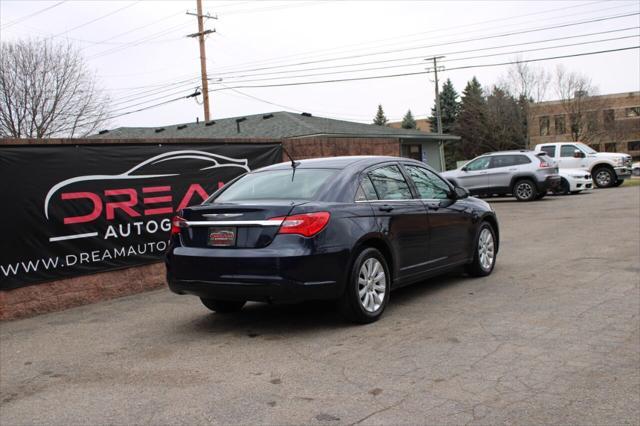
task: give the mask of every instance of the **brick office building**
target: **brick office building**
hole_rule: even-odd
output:
[[[598,151],[605,152],[618,152],[630,154],[635,160],[640,159],[640,91],[585,97],[584,105],[580,108],[584,116],[582,120],[587,129],[588,139],[583,141]],[[531,148],[540,143],[572,141],[571,122],[571,117],[562,101],[556,100],[546,102],[534,103],[530,105],[529,121],[529,138]]]

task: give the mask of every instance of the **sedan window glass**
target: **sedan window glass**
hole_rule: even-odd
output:
[[[356,194],[356,201],[378,200],[377,194],[369,177],[365,175],[361,180],[358,190]]]
[[[405,167],[408,173],[415,184],[421,199],[447,199],[451,188],[440,178],[434,173],[422,167],[406,165]]]
[[[411,199],[412,197],[409,187],[402,174],[397,166],[386,166],[377,169],[369,173],[372,182],[381,200]]]
[[[578,148],[573,145],[562,145],[561,147],[560,156],[563,157],[573,157],[575,152]]]
[[[285,170],[275,170],[246,174],[215,198],[215,202],[233,202],[245,200],[308,200],[313,199],[318,191],[324,184],[336,171],[332,169],[296,169],[298,170],[289,169]]]
[[[472,171],[483,170],[488,168],[490,163],[491,159],[490,157],[481,157],[471,161],[471,162],[466,165],[467,170]]]

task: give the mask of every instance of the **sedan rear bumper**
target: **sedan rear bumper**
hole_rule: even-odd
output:
[[[303,247],[298,248],[226,249],[179,247],[171,248],[167,256],[167,279],[169,287],[173,292],[180,294],[190,294],[205,298],[225,300],[242,300],[276,302],[296,302],[305,300],[330,299],[339,297],[344,287],[348,267],[349,251],[344,249],[326,250],[315,252],[311,249]]]

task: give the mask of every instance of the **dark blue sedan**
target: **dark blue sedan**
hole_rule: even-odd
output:
[[[168,284],[173,293],[198,295],[205,306],[219,313],[237,311],[248,301],[291,302],[315,299],[338,299],[342,311],[351,320],[362,323],[374,322],[381,316],[389,300],[390,291],[463,265],[471,276],[486,276],[493,271],[498,250],[499,232],[496,214],[486,202],[470,197],[466,190],[454,187],[423,163],[405,158],[370,156],[362,156],[313,159],[278,164],[250,172],[234,180],[216,192],[203,204],[185,209],[172,222],[171,241],[166,260]]]

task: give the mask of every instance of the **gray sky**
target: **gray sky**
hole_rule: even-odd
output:
[[[475,75],[485,87],[495,83],[506,73],[507,66],[455,69],[451,68],[506,62],[519,58],[532,59],[639,46],[640,1],[451,1],[447,2],[425,1],[300,1],[204,1],[204,11],[219,17],[206,23],[206,28],[217,29],[206,41],[213,117],[218,118],[281,110],[306,111],[316,115],[370,123],[380,102],[389,118],[399,120],[409,108],[418,118],[428,115],[434,99],[433,74],[427,74],[379,79],[282,87],[223,89],[229,87],[265,85],[418,72],[428,67],[423,58],[445,54],[440,79],[451,78],[459,94],[468,80]],[[184,36],[197,31],[196,18],[184,12],[195,11],[195,1],[46,1],[0,0],[0,35],[3,42],[27,36],[72,40],[77,44],[113,101],[113,116],[190,94],[200,83],[198,41]],[[572,71],[580,71],[590,76],[602,94],[640,90],[640,50],[631,50],[531,63],[552,71],[559,64]],[[164,125],[203,119],[202,107],[193,99],[184,99],[151,109],[111,119],[111,127]],[[547,98],[555,97],[550,86]]]

